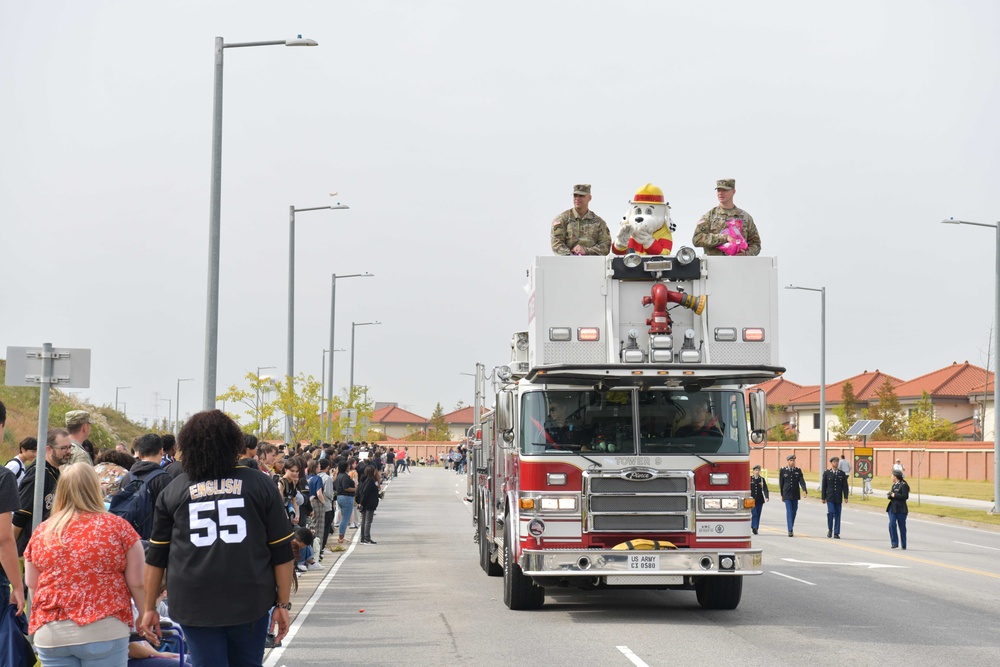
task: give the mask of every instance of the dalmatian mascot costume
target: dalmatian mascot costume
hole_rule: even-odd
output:
[[[669,204],[665,202],[662,189],[648,183],[637,191],[629,205],[628,215],[624,219],[618,231],[611,251],[618,256],[633,252],[645,255],[669,255],[672,250],[672,232],[676,230],[675,224],[671,221]]]

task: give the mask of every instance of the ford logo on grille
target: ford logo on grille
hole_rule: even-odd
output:
[[[645,481],[650,480],[655,478],[655,474],[651,472],[645,471],[630,471],[623,474],[624,478],[634,481]]]

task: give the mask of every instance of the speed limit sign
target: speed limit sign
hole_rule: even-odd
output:
[[[854,465],[854,476],[863,479],[870,479],[873,475],[873,453],[872,448],[868,447],[862,448],[855,448]]]

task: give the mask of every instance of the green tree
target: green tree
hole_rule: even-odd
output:
[[[459,400],[456,404],[453,411],[457,411],[462,409],[466,406],[465,405],[463,400]]]
[[[319,408],[321,396],[321,383],[311,375],[307,376],[301,373],[296,378],[288,377],[275,381],[274,385],[277,395],[274,401],[275,407],[286,417],[291,415],[291,441],[297,443],[305,440],[318,441],[321,437],[320,413]],[[284,429],[282,424],[282,434]]]
[[[797,433],[783,422],[783,418],[786,406],[779,404],[768,405],[768,416],[769,424],[767,437],[769,441],[773,442],[792,441],[797,440]]]
[[[906,421],[892,383],[887,377],[876,393],[877,402],[867,410],[867,419],[881,420],[882,424],[868,439],[875,441],[898,441],[903,438]]]
[[[449,441],[451,438],[450,428],[447,422],[444,418],[444,414],[442,406],[440,402],[438,402],[433,412],[428,426],[427,439],[433,441]]]
[[[835,440],[844,440],[847,438],[846,433],[852,424],[858,420],[858,404],[856,396],[853,389],[853,385],[849,380],[844,383],[842,391],[842,400],[840,405],[834,407],[833,411],[838,420],[838,424],[833,431],[833,436]]]
[[[282,433],[279,412],[276,401],[271,397],[277,383],[267,376],[259,376],[254,372],[248,372],[244,378],[250,387],[243,389],[234,384],[224,393],[217,396],[217,401],[222,401],[228,406],[226,413],[238,423],[244,432],[255,434],[262,439],[279,439]],[[244,412],[239,412],[240,405],[244,408]]]
[[[944,418],[935,417],[933,404],[928,393],[923,391],[922,397],[917,403],[909,418],[905,431],[904,437],[905,441],[916,442],[957,441],[958,436],[952,423]]]

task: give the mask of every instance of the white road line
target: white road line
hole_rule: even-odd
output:
[[[776,575],[783,577],[802,583],[809,585],[815,586],[815,583],[806,581],[798,578],[775,571],[771,570],[770,572]]]
[[[323,581],[304,606],[302,610],[296,617],[289,630],[288,634],[283,638],[281,646],[272,650],[264,664],[264,667],[275,667],[289,644],[296,634],[298,630],[307,618],[309,614],[337,573],[340,567],[353,552],[359,542],[360,531],[357,531],[348,549],[327,574]]]
[[[1000,551],[1000,548],[992,547],[988,546],[969,543],[959,541],[955,541],[955,543],[970,546],[997,551]]]
[[[617,646],[616,648],[634,665],[637,667],[650,667],[645,662],[626,646]]]

